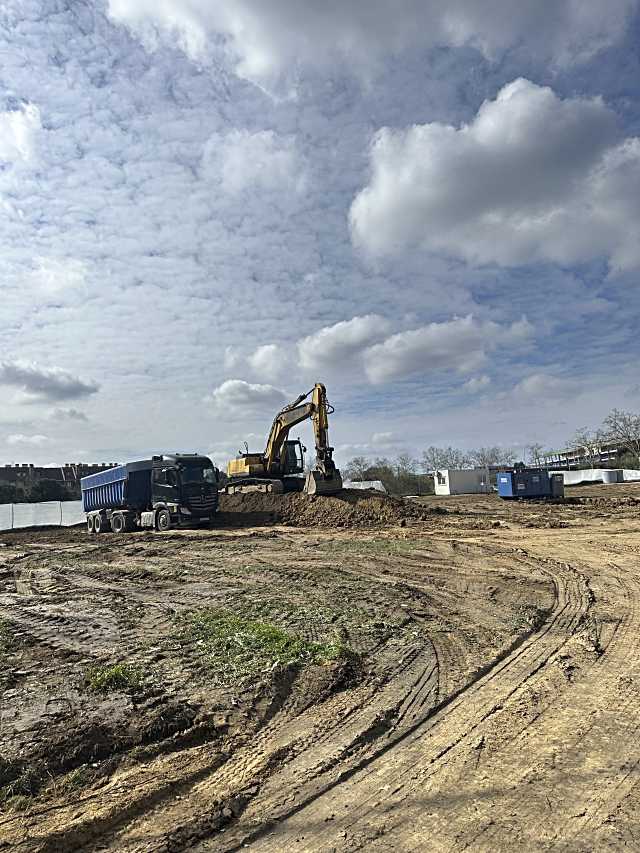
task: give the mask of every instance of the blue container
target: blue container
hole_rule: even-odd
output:
[[[85,512],[101,509],[128,509],[145,510],[151,503],[151,479],[152,463],[150,459],[140,462],[129,463],[105,470],[81,479],[81,485],[83,508]]]
[[[516,468],[508,471],[501,471],[497,473],[497,486],[499,496],[506,499],[527,498],[543,498],[562,497],[564,493],[564,484],[562,475],[551,474],[545,469],[536,469]]]

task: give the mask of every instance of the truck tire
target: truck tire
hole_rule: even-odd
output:
[[[161,509],[157,511],[156,520],[156,524],[158,531],[168,531],[171,527],[171,517],[169,511],[166,509]]]
[[[88,533],[93,534],[94,532],[94,518],[92,515],[88,515],[87,518],[87,527]]]
[[[126,528],[126,524],[124,516],[120,513],[114,513],[111,517],[111,527],[114,533],[119,534],[125,532]]]
[[[103,533],[106,529],[106,525],[104,520],[100,514],[96,514],[93,518],[93,524],[94,532],[97,534]]]

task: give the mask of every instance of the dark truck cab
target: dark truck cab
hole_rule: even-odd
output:
[[[149,460],[128,463],[81,479],[83,508],[87,515],[88,532],[99,533],[110,530],[119,533],[141,528],[169,529],[173,526],[213,521],[218,505],[218,487],[219,473],[208,457],[197,454],[175,454],[155,455]]]

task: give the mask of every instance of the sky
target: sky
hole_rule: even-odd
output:
[[[279,407],[322,381],[334,408],[329,432],[341,465],[354,456],[418,455],[429,445],[561,448],[580,426],[596,427],[613,407],[639,411],[640,227],[640,0],[489,0],[326,0],[1,0],[0,16],[0,464],[124,461],[173,450],[207,452],[221,465],[247,441],[252,450],[261,450]],[[309,425],[294,431],[313,447]]]

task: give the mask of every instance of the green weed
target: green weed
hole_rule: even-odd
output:
[[[118,690],[134,689],[140,685],[142,676],[140,669],[134,665],[127,663],[122,663],[109,666],[97,667],[92,667],[85,673],[85,684],[90,691],[106,693]]]
[[[402,539],[382,538],[384,539],[338,539],[326,540],[318,544],[319,550],[350,554],[379,555],[383,556],[408,554],[420,547],[420,543],[412,540]]]
[[[0,660],[9,651],[12,640],[10,630],[6,621],[0,619]]]
[[[338,638],[328,642],[318,643],[302,639],[274,625],[219,610],[204,610],[189,615],[183,619],[180,636],[183,641],[197,644],[203,662],[219,683],[255,675],[291,665],[326,664],[333,661],[355,657],[355,653]]]

